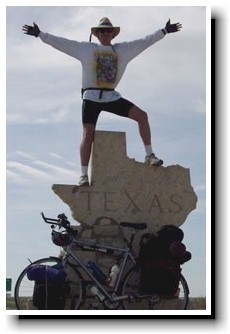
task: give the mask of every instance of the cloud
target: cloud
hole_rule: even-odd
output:
[[[49,180],[49,175],[46,173],[40,170],[28,165],[15,161],[7,161],[6,168],[7,166],[7,173],[8,181],[17,181],[20,183],[30,184],[33,179],[33,183],[37,184],[40,180],[47,181]]]
[[[25,159],[30,161],[35,159],[35,157],[31,154],[29,154],[19,150],[16,151],[17,156],[19,156]]]
[[[21,151],[17,151],[14,160],[8,160],[6,164],[6,168],[7,181],[8,185],[11,184],[17,184],[34,185],[38,186],[40,184],[56,182],[58,180],[62,180],[66,182],[73,182],[76,178],[76,174],[75,170],[62,166],[38,159],[32,154]],[[59,157],[59,163],[64,162],[64,158],[55,153],[49,154],[48,155],[56,158]],[[73,169],[74,164],[72,164]]]
[[[53,165],[44,161],[36,160],[34,162],[35,165],[39,166],[43,169],[47,171],[50,176],[51,174],[53,179],[54,174],[56,179],[63,179],[63,177],[70,179],[70,178],[75,179],[76,175],[74,171],[59,166]]]
[[[21,95],[20,90],[8,91],[8,95],[14,95],[15,99],[13,100],[9,99],[7,102],[7,124],[24,124],[37,123],[37,124],[74,122],[75,118],[75,113],[77,109],[81,109],[80,105],[80,97],[74,93],[70,92],[66,89],[59,94],[57,94],[60,89],[54,85],[49,95],[38,91],[36,94],[36,89],[33,89],[33,83],[29,86],[32,88],[30,91],[26,90]]]
[[[49,155],[49,156],[54,158],[58,160],[63,160],[63,157],[60,155],[54,152],[51,152],[47,154]]]

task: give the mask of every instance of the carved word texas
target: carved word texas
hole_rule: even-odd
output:
[[[122,212],[139,213],[143,212],[150,213],[150,212],[159,214],[160,213],[179,213],[182,209],[182,196],[175,194],[170,194],[167,201],[160,198],[160,196],[156,194],[153,194],[146,199],[145,203],[141,203],[141,193],[132,194],[127,192],[122,193],[116,192],[81,191],[79,194],[79,199],[78,199],[81,203],[82,209],[87,211],[91,214],[95,210],[95,206],[98,210],[99,207],[101,213],[117,212],[118,211]],[[121,203],[118,207],[117,203]]]

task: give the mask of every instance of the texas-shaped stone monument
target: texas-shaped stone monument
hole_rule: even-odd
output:
[[[156,232],[162,225],[171,224],[178,226],[182,225],[190,212],[196,208],[197,197],[191,185],[189,169],[177,165],[162,167],[153,167],[129,158],[126,151],[126,140],[125,133],[120,132],[96,131],[91,158],[91,174],[89,186],[84,186],[57,184],[52,186],[53,190],[70,208],[73,218],[79,222],[78,231],[78,236],[88,241],[122,248],[126,247],[125,238],[130,239],[130,229],[120,227],[119,223],[123,221],[130,222],[147,222],[147,230],[138,232],[134,242],[133,249],[138,254],[141,234],[148,232]],[[117,261],[116,257],[99,252],[81,251],[77,246],[75,250],[85,263],[89,260],[96,262],[105,274],[109,275],[111,268]],[[84,308],[85,310],[94,300],[91,294],[87,294],[87,302]],[[163,309],[170,309],[170,305],[163,305]]]
[[[117,222],[145,222],[148,226],[148,232],[155,232],[162,226],[166,224],[172,224],[178,226],[182,225],[185,221],[189,213],[196,208],[197,197],[191,185],[190,174],[190,170],[179,165],[164,166],[156,167],[147,165],[129,158],[126,151],[126,137],[124,132],[96,131],[94,141],[91,159],[91,170],[90,185],[80,187],[76,185],[54,184],[51,189],[70,207],[73,218],[79,222],[83,228],[90,229],[97,222],[101,220]]]

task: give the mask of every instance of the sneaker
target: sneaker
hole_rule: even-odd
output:
[[[155,154],[151,153],[153,154],[149,154],[151,155],[145,157],[145,163],[149,165],[157,166],[161,166],[163,164],[163,160],[160,159],[155,156]]]
[[[82,175],[79,180],[79,181],[78,185],[81,186],[89,186],[89,182],[88,177],[87,175]]]

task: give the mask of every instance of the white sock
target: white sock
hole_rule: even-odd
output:
[[[146,156],[147,155],[148,156],[153,153],[152,146],[150,145],[145,145]]]
[[[88,166],[81,166],[81,169],[82,175],[88,175]]]

